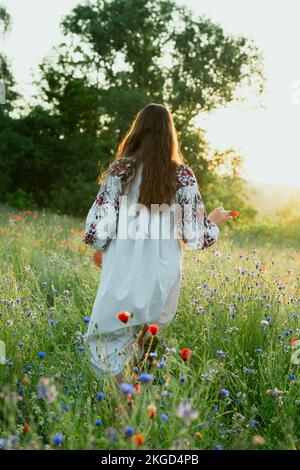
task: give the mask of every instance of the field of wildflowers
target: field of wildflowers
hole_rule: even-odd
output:
[[[84,343],[84,337],[99,279],[99,271],[92,263],[92,250],[81,242],[82,221],[46,212],[15,212],[3,207],[0,218],[1,253],[0,338],[5,357],[0,367],[0,449],[217,449],[300,449],[300,367],[291,359],[300,331],[300,251],[294,248],[277,249],[271,245],[256,248],[254,243],[246,247],[236,246],[233,240],[223,240],[206,252],[185,253],[183,278],[178,313],[172,325],[162,333],[158,349],[151,368],[140,376],[130,368],[126,371],[126,380],[119,390],[112,380],[97,382],[93,377]]]

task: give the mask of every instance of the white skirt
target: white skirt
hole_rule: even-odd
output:
[[[93,307],[87,335],[87,341],[90,349],[92,365],[97,373],[106,372],[110,369],[115,375],[121,371],[125,362],[126,352],[131,346],[139,329],[144,325],[154,323],[159,324],[162,328],[172,320],[176,312],[181,280],[182,263],[181,256],[181,247],[178,238],[130,238],[124,239],[120,237],[120,233],[124,233],[124,225],[129,226],[132,221],[126,209],[121,204],[117,233],[117,237],[110,240],[103,253],[103,263],[100,282]],[[151,232],[151,218],[158,223],[159,230],[163,231],[165,226],[170,223],[169,213],[159,213],[152,215],[148,220],[138,215],[138,224],[144,234]],[[139,173],[131,190],[127,204],[137,204],[141,176]],[[118,318],[118,314],[123,311],[131,312],[132,317],[127,324],[123,324]],[[170,233],[175,233],[172,225]]]

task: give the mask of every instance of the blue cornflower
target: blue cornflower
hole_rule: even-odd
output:
[[[86,316],[85,317],[84,315],[83,320],[87,325],[90,321],[90,317]]]
[[[41,359],[44,359],[46,355],[46,352],[41,351],[38,353],[38,357]]]
[[[131,426],[127,426],[124,430],[124,432],[127,437],[131,437],[133,436],[135,431],[133,427]]]
[[[84,346],[80,345],[82,346],[80,346],[76,349],[78,349],[79,352],[80,350],[80,352],[85,350]]]
[[[181,376],[180,378],[180,382],[183,383],[185,383],[187,379],[186,376]]]
[[[19,347],[23,347],[24,344],[21,340],[19,343]]]
[[[149,355],[151,358],[157,358],[158,354],[155,352],[150,352]]]
[[[259,354],[262,352],[262,349],[258,348],[257,349],[256,347],[255,352]]]
[[[102,423],[102,422],[100,418],[96,418],[98,419],[95,419],[95,424],[98,428]]]
[[[140,374],[139,379],[141,383],[146,384],[147,384],[153,381],[153,375],[145,373],[141,373],[143,374]]]
[[[216,444],[214,448],[214,449],[218,451],[223,450],[222,446],[220,444]]]
[[[164,423],[168,420],[168,416],[166,414],[162,414],[161,417],[161,418]]]
[[[228,397],[229,395],[229,391],[223,388],[221,391],[221,396],[224,397]]]
[[[161,369],[165,367],[166,366],[166,362],[162,360],[157,364],[157,367]]]
[[[134,388],[131,384],[123,383],[120,386],[120,390],[125,394],[131,394],[135,393],[135,389]]]
[[[56,433],[56,434],[52,436],[52,442],[54,445],[58,447],[62,445],[64,441],[65,438],[64,438],[63,434],[59,433]]]
[[[291,374],[289,378],[290,378],[291,382],[292,381],[296,380],[296,376],[293,374]]]
[[[226,354],[223,350],[217,350],[217,356],[220,358],[224,357]]]
[[[138,367],[134,367],[133,369],[134,373],[138,373],[139,370]]]
[[[254,420],[250,420],[248,423],[252,429],[256,429],[257,425],[259,424],[258,421]]]
[[[99,392],[98,391],[97,396],[98,401],[102,401],[105,397],[105,393],[103,392]]]

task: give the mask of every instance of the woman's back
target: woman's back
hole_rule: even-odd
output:
[[[128,191],[128,185],[121,193],[116,235],[108,244],[103,254],[103,263],[101,279],[101,287],[95,308],[101,304],[102,317],[101,324],[101,331],[112,331],[119,326],[119,321],[116,316],[108,315],[114,305],[115,312],[125,310],[134,312],[132,325],[160,320],[168,297],[176,285],[176,300],[179,288],[181,261],[179,240],[173,236],[162,236],[168,226],[170,218],[167,211],[151,211],[148,207],[138,204],[141,181],[142,167],[140,167],[132,184]],[[170,224],[172,229],[174,225],[173,218]]]
[[[176,195],[170,205],[166,204],[152,204],[150,208],[140,203],[139,202],[142,180],[143,164],[140,164],[138,168],[134,179],[131,185],[127,184],[122,192],[120,204],[120,209],[118,221],[117,238],[126,238],[135,240],[140,239],[163,240],[178,240],[178,236],[176,236],[176,221],[179,217],[178,208],[176,205]]]

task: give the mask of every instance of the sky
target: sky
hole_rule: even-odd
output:
[[[300,187],[300,0],[178,0],[177,3],[188,6],[197,16],[204,15],[222,26],[227,34],[243,35],[252,39],[263,53],[267,80],[266,85],[267,91],[262,101],[256,100],[251,95],[244,105],[231,104],[226,107],[199,116],[199,125],[207,130],[207,137],[215,148],[222,150],[233,148],[246,157],[242,175],[252,181]],[[76,0],[0,0],[0,4],[5,5],[13,20],[12,29],[5,38],[0,38],[0,48],[11,60],[13,72],[21,92],[28,96],[35,91],[31,84],[33,75],[42,59],[50,52],[52,47],[60,43],[63,39],[59,25],[60,19],[80,2]]]

